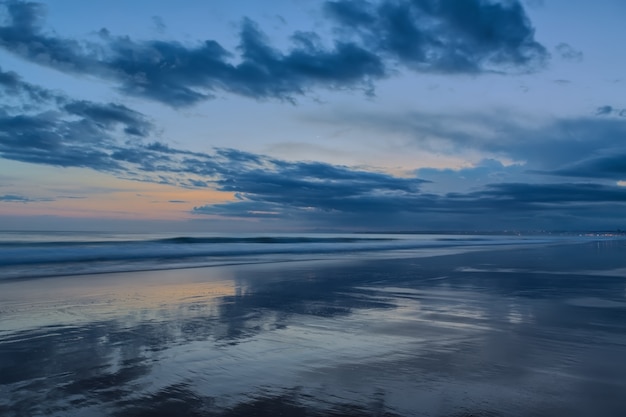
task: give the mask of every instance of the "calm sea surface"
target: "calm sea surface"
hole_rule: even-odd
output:
[[[213,236],[42,234],[1,234],[0,239],[0,416],[457,416],[626,416],[626,241],[616,238],[398,235]]]

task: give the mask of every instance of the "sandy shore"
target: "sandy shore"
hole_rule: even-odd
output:
[[[314,261],[0,281],[0,416],[277,416],[345,415],[350,416],[555,416],[626,416],[626,277],[626,247],[623,241],[482,251],[444,256],[395,259]]]

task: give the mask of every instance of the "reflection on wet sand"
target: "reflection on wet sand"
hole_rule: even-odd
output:
[[[577,245],[477,252],[426,258],[257,265],[0,282],[0,415],[7,416],[250,416],[407,416],[547,416],[626,415],[626,361],[626,281],[612,272],[626,267],[625,245],[619,242],[605,246]]]

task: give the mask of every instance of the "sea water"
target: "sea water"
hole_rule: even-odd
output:
[[[0,415],[10,417],[33,416],[104,416],[127,417],[160,416],[479,416],[626,416],[626,240],[605,237],[553,236],[388,235],[218,235],[144,235],[46,234],[5,236],[2,249],[5,272],[21,270],[21,275],[0,280]],[[191,263],[208,267],[176,269]],[[103,272],[115,265],[126,272]],[[162,270],[145,270],[154,262]],[[61,266],[72,274],[54,273]]]
[[[413,257],[420,251],[455,249],[470,249],[477,246],[523,244],[581,239],[577,236],[535,236],[481,235],[379,234],[207,234],[139,233],[75,232],[0,232],[0,279],[73,274],[92,274],[96,273],[211,266],[236,263],[272,262],[309,259],[321,256],[332,256],[338,254],[370,252],[373,256],[385,255],[392,251],[407,251]]]

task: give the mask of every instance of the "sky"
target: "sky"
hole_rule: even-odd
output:
[[[292,0],[167,1],[41,1],[0,0],[0,229],[189,231],[222,232],[500,230],[626,230],[626,32],[626,2],[619,0]]]

